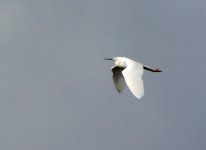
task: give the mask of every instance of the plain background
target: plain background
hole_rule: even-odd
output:
[[[0,150],[7,150],[102,150],[132,150],[136,149],[143,150],[206,150],[206,101],[205,97],[206,59],[206,1],[202,0],[98,0],[40,0],[30,1],[16,0],[6,1],[2,0],[0,4]],[[152,67],[160,67],[164,72],[160,74],[145,72],[144,76],[145,90],[145,96],[140,100],[136,99],[127,89],[122,95],[116,91],[112,82],[112,75],[110,69],[114,63],[102,60],[106,57],[114,57],[117,56],[125,56]]]

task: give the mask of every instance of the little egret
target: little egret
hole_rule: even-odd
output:
[[[105,58],[105,60],[113,60],[115,64],[116,65],[112,67],[111,70],[113,73],[113,81],[117,91],[120,93],[125,89],[126,85],[126,83],[128,87],[133,94],[133,95],[139,99],[141,99],[144,94],[144,86],[142,78],[144,69],[153,72],[163,72],[158,68],[153,69],[149,67],[130,59],[125,57],[115,57],[113,58]]]

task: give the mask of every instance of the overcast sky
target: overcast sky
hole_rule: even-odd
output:
[[[206,100],[205,96],[206,74],[206,0],[100,0],[64,0],[60,1],[50,0],[37,0],[33,1],[15,0],[7,1],[2,0],[0,4],[0,150],[7,150],[132,150],[206,150]],[[112,75],[110,69],[114,63],[102,60],[106,57],[124,56],[153,67],[160,67],[164,73],[158,74],[144,71],[145,96],[140,100],[136,99],[128,90],[121,94],[116,91],[112,82]]]

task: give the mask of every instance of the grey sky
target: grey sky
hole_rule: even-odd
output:
[[[136,149],[147,150],[197,150],[206,150],[206,117],[205,82],[206,72],[205,68],[206,44],[206,2],[202,0],[155,0],[103,0],[99,0],[39,1],[0,1],[0,110],[0,150],[54,150],[58,149],[63,150],[132,150]],[[140,102],[127,90],[122,94],[117,93],[112,82],[110,69],[113,63],[103,60],[104,57],[126,56],[152,67],[159,66],[164,72],[160,74],[153,74],[146,71],[144,75],[145,95]]]

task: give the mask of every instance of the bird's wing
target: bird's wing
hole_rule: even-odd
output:
[[[126,68],[115,66],[114,65],[111,69],[113,73],[113,81],[117,91],[120,92],[121,92],[125,89],[126,85],[125,80],[122,74],[122,71]]]
[[[130,90],[134,95],[135,96],[140,99],[144,94],[144,86],[142,78],[143,74],[143,65],[139,63],[136,62],[132,62],[132,65],[128,64],[127,63],[127,67],[124,69],[122,73],[124,77],[128,87],[129,87]]]

